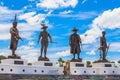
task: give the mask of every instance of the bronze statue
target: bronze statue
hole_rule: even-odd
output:
[[[21,39],[20,35],[19,37],[19,32],[17,28],[17,27],[16,14],[15,16],[13,24],[13,27],[10,28],[11,39],[10,48],[12,51],[12,56],[8,56],[8,58],[21,58],[15,54],[15,50],[16,51],[19,39]]]
[[[106,57],[108,50],[109,46],[107,46],[107,44],[105,36],[106,32],[104,30],[102,33],[102,37],[100,37],[100,49],[99,47],[100,51],[101,54],[100,55],[101,61],[105,61],[103,62],[107,61]]]
[[[78,60],[81,60],[80,56],[81,48],[80,50],[80,45],[82,42],[80,37],[77,33],[78,29],[75,28],[71,31],[75,32],[70,36],[69,45],[70,43],[70,53],[74,54],[73,55],[73,59],[72,59],[74,62],[75,58],[75,54],[79,55],[78,56]]]
[[[50,38],[50,43],[52,43],[52,38],[50,35],[46,30],[48,28],[48,26],[46,26],[46,25],[42,24],[42,28],[41,29],[43,29],[43,31],[42,32],[41,31],[39,37],[38,37],[38,44],[40,42],[40,39],[41,39],[41,54],[40,57],[38,59],[40,61],[40,60],[43,60],[43,61],[46,60],[46,61],[49,61],[49,59],[46,57],[46,53],[47,53],[48,42],[49,44],[48,37]],[[42,57],[42,54],[44,49],[44,57]],[[41,38],[42,38],[42,39]]]

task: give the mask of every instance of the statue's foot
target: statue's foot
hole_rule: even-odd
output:
[[[82,60],[83,59],[79,58],[78,59],[72,58],[71,62],[82,62]]]
[[[81,60],[81,58],[78,58],[78,60]]]
[[[18,55],[14,54],[11,56],[15,57]]]
[[[49,61],[49,58],[40,56],[38,59],[38,61]]]
[[[15,54],[14,53],[11,57],[11,55],[7,57],[9,58],[16,59],[21,59],[21,57]]]

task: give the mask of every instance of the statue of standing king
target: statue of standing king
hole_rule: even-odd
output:
[[[51,35],[46,30],[49,27],[43,24],[42,24],[42,28],[41,29],[43,29],[43,31],[42,32],[41,31],[38,38],[38,44],[40,42],[40,39],[41,39],[41,50],[40,50],[41,54],[40,57],[38,58],[38,61],[42,60],[42,61],[49,61],[49,59],[46,57],[46,53],[47,53],[48,42],[49,43],[49,41],[48,41],[48,36],[50,38],[50,43],[52,43],[52,38]],[[42,54],[44,49],[44,57],[42,57]],[[42,39],[41,38],[42,38]]]
[[[100,61],[104,62],[108,62],[108,60],[106,58],[108,52],[109,46],[109,44],[108,46],[106,40],[105,36],[106,32],[104,31],[102,31],[102,36],[100,38],[100,48],[99,49],[101,54],[100,57],[101,60]]]
[[[8,56],[8,58],[15,58],[20,59],[20,56],[16,55],[15,52],[16,51],[19,39],[21,39],[20,35],[19,37],[19,32],[17,28],[17,24],[16,15],[15,16],[13,24],[13,27],[10,28],[11,39],[10,48],[11,52],[12,50],[12,56]]]
[[[70,49],[70,53],[74,54],[73,55],[73,59],[70,61],[82,61],[82,59],[80,57],[80,51],[81,53],[80,45],[82,42],[80,37],[77,33],[78,29],[75,28],[72,30],[74,33],[70,35],[70,41],[69,39]],[[75,54],[77,54],[78,58],[79,59],[75,59]]]

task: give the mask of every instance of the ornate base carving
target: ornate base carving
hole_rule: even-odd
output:
[[[11,55],[9,56],[8,57],[8,58],[17,59],[21,59],[21,57],[17,55]]]
[[[82,62],[82,58],[76,59],[72,58],[71,62]]]
[[[38,61],[49,61],[49,58],[45,57],[41,57],[41,55],[38,59]]]

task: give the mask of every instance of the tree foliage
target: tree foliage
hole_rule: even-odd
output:
[[[92,65],[90,61],[86,61],[87,65],[87,67],[92,67]]]
[[[59,65],[61,67],[62,67],[64,62],[66,62],[61,58],[58,59]]]
[[[1,64],[1,60],[6,59],[8,58],[2,55],[0,55],[0,62]]]

